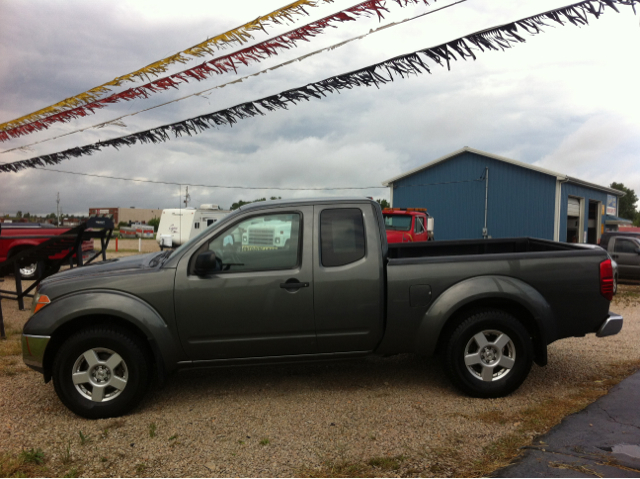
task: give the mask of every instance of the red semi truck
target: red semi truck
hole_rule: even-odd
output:
[[[434,219],[427,212],[427,208],[385,208],[383,211],[387,239],[388,243],[398,243],[434,241]]]
[[[0,263],[5,261],[13,255],[24,250],[40,244],[52,237],[66,233],[71,228],[65,227],[60,228],[49,224],[43,223],[2,223],[0,226]],[[53,274],[51,261],[64,258],[66,252],[61,252],[49,257],[49,261],[39,262],[21,265],[20,271],[22,279],[33,279],[39,276],[41,269],[46,269],[48,274]],[[82,242],[83,256],[94,250],[93,240],[86,240]]]

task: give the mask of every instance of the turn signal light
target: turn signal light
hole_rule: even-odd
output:
[[[612,264],[610,258],[600,263],[600,285],[601,293],[606,299],[610,301],[613,299],[614,291],[614,281]]]
[[[49,297],[45,295],[40,295],[38,298],[34,308],[34,314],[50,303],[51,301]]]

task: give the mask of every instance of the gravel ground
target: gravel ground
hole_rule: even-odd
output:
[[[41,376],[23,365],[16,346],[20,329],[30,313],[18,311],[16,301],[2,301],[9,339],[0,343],[0,450],[8,457],[17,457],[21,450],[43,449],[46,465],[32,474],[49,475],[186,477],[227,476],[259,477],[313,475],[449,476],[474,474],[474,464],[492,462],[495,446],[518,434],[528,441],[552,427],[547,423],[523,429],[521,421],[542,404],[559,404],[600,387],[590,400],[605,392],[621,363],[640,363],[640,286],[622,286],[611,308],[625,317],[625,327],[619,335],[607,338],[572,338],[559,341],[549,346],[549,365],[543,368],[534,366],[524,386],[507,398],[484,400],[465,397],[450,385],[437,360],[408,355],[343,362],[286,366],[253,367],[192,371],[173,375],[163,389],[152,389],[143,403],[131,415],[116,419],[90,421],[75,416],[60,403],[51,383],[44,385]],[[7,290],[12,282],[9,277],[0,287]]]

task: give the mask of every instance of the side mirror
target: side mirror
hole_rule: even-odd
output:
[[[194,271],[196,275],[201,276],[216,270],[217,265],[216,256],[214,251],[207,251],[202,253],[197,256],[195,264]]]

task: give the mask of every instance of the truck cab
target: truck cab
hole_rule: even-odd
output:
[[[384,208],[383,214],[387,239],[387,243],[400,243],[434,241],[434,219],[428,213],[426,208]]]

